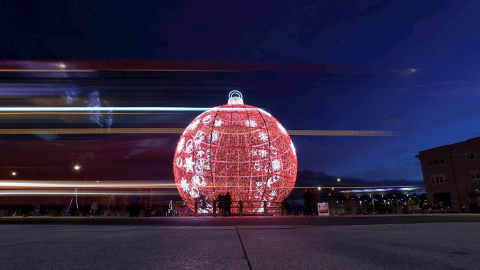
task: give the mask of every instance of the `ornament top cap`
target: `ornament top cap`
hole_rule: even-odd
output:
[[[243,98],[241,93],[237,90],[232,90],[229,94],[228,105],[242,104],[243,106]]]

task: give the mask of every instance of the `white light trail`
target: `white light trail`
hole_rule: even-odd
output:
[[[70,112],[74,111],[83,112],[113,111],[206,111],[212,108],[203,108],[181,107],[0,107],[0,112]]]
[[[116,196],[143,195],[175,195],[179,193],[175,191],[108,191],[104,192],[100,191],[79,191],[75,193],[71,191],[55,190],[0,190],[0,196],[30,196],[34,195],[39,196],[49,196],[53,195],[60,196],[69,196],[73,195],[84,196],[101,196],[112,195]]]
[[[0,135],[15,134],[137,134],[141,133],[148,134],[164,134],[168,133],[175,134],[182,134],[186,130],[182,128],[54,128],[48,129],[0,129]],[[365,130],[288,130],[287,133],[291,136],[402,136],[401,132],[397,131],[366,130]]]
[[[106,181],[94,182],[90,183],[83,181],[30,181],[26,180],[12,181],[0,181],[0,187],[35,188],[98,188],[176,188],[175,182],[174,184],[172,179],[172,183],[158,183],[158,181],[152,182],[120,182]]]
[[[126,181],[111,181],[105,180],[97,182],[97,180],[91,181],[64,181],[60,180],[56,181],[21,180],[12,181],[10,180],[0,180],[0,187],[7,188],[84,188],[109,188],[116,189],[143,188],[167,188],[176,189],[176,185],[173,180],[149,180],[128,182]],[[393,188],[397,189],[406,188],[419,188],[412,186],[368,186],[370,187],[353,186],[337,187],[325,186],[320,187],[323,188],[356,189],[380,189]],[[295,189],[318,188],[317,186],[310,186],[308,187],[294,187]],[[69,192],[68,194],[73,194],[73,192]],[[207,186],[210,187],[217,187],[215,186]]]
[[[130,112],[143,111],[153,112],[158,111],[164,112],[189,111],[206,111],[212,109],[222,111],[235,111],[258,110],[254,108],[221,108],[181,107],[0,107],[0,112],[94,112],[105,111],[109,112],[118,111]]]

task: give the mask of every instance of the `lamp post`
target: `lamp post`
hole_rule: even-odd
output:
[[[391,204],[392,214],[395,214],[396,210],[395,204],[394,203],[395,199],[395,195],[392,195],[393,198],[391,200]]]
[[[335,188],[336,187],[331,187],[331,194],[329,194],[329,211],[330,215],[332,215],[332,211],[334,208],[333,209],[333,204],[336,200],[335,199]],[[340,177],[339,179],[338,177],[336,180],[337,183],[341,181]],[[331,182],[330,182],[332,186],[334,186],[335,185]]]
[[[396,195],[393,195],[395,202],[395,214],[398,214],[398,197],[397,199]],[[392,202],[392,209],[393,207],[393,200]]]
[[[372,201],[372,208],[373,212],[371,213],[375,213],[375,199],[373,196]]]
[[[322,200],[322,203],[324,198],[325,198],[325,194],[323,194],[323,200],[322,197],[322,187],[318,186],[320,187],[317,187],[317,191],[318,190],[320,194],[319,193],[320,198],[319,196],[320,200],[318,201]]]
[[[73,168],[75,171],[83,173],[83,177],[84,183],[85,185],[88,178],[88,175],[86,171],[82,169],[82,168],[79,164],[75,164]],[[76,187],[75,189],[76,202],[77,210],[78,208],[78,191]],[[83,196],[82,202],[83,206],[82,208],[84,211],[83,215],[84,214],[86,214],[85,209],[85,196]],[[88,214],[87,215],[88,217]]]

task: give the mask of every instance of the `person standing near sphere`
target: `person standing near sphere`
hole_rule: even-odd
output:
[[[318,208],[318,203],[320,199],[320,196],[316,193],[314,188],[311,188],[311,193],[313,197],[312,204],[312,208],[313,214],[317,216],[319,215]]]
[[[224,216],[225,214],[225,195],[221,194],[219,194],[217,198],[218,206],[218,207],[220,210],[221,215]]]
[[[231,214],[231,207],[232,201],[231,196],[229,192],[228,191],[224,198],[225,200],[225,212],[226,216],[230,216]]]
[[[313,194],[312,193],[310,188],[306,188],[305,192],[303,195],[305,210],[305,215],[308,216],[308,215],[312,216],[312,206],[314,198]]]

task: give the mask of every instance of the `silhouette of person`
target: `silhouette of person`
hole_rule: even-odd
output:
[[[217,198],[218,204],[218,208],[220,209],[220,213],[223,215],[225,215],[225,196],[223,194],[219,194]]]
[[[229,192],[228,191],[224,198],[225,202],[225,215],[230,216],[231,214],[231,207],[232,201],[231,196]]]
[[[315,214],[317,217],[319,213],[318,212],[318,201],[320,200],[320,196],[315,192],[314,188],[311,188],[311,192],[313,196],[312,202],[312,206],[313,214]]]
[[[282,203],[281,207],[282,211],[282,215],[286,215],[288,214],[288,210],[289,206],[287,199],[285,198]]]
[[[312,216],[312,206],[314,197],[310,189],[308,188],[306,188],[305,192],[303,195],[305,210],[305,215],[308,216],[308,215]]]

